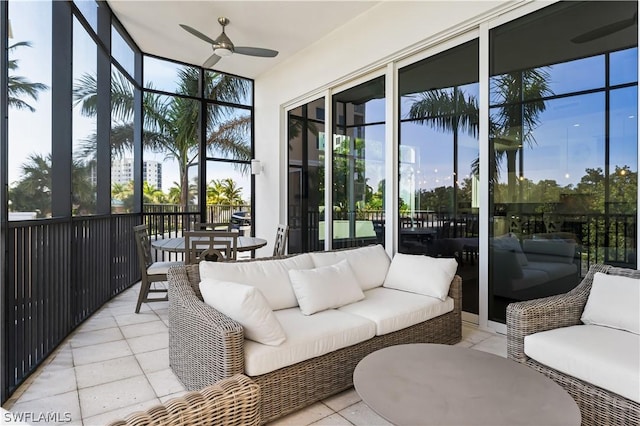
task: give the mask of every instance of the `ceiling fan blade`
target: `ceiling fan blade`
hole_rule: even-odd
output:
[[[205,41],[213,45],[217,44],[216,41],[207,36],[195,29],[187,25],[183,24],[179,24],[182,28],[188,32],[204,41]]]
[[[273,57],[277,56],[279,52],[274,50],[254,47],[242,47],[234,46],[234,53],[252,56],[263,57]]]
[[[583,43],[591,41],[614,33],[624,29],[633,25],[637,20],[637,13],[634,17],[615,22],[612,23],[582,34],[570,40],[575,43]]]
[[[203,63],[202,67],[205,68],[210,68],[216,64],[221,58],[221,57],[215,54],[213,54]]]

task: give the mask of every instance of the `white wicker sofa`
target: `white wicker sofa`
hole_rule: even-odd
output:
[[[380,245],[361,248],[231,263],[207,263],[172,268],[169,272],[169,336],[170,366],[188,390],[196,390],[235,374],[246,374],[262,388],[262,422],[270,421],[351,387],[352,375],[356,364],[369,353],[390,345],[409,343],[436,343],[453,344],[461,340],[461,278],[452,274],[443,294],[437,297],[417,293],[422,288],[408,287],[409,291],[392,288],[399,268],[405,271],[412,262],[437,261],[423,256],[397,255],[393,265]],[[262,343],[246,338],[252,331],[203,301],[200,282],[206,294],[210,279],[200,271],[210,275],[213,271],[217,279],[211,286],[224,286],[233,278],[259,289],[283,329],[286,339]],[[312,280],[323,276],[325,269],[340,269],[347,262],[362,288],[363,299],[342,306],[322,310],[306,315],[309,305],[294,289],[292,268],[299,274],[311,274]],[[347,287],[346,279],[326,281],[330,294],[342,293],[335,288]],[[436,273],[425,274],[415,270],[420,282],[436,281]],[[221,300],[231,296],[219,293]]]

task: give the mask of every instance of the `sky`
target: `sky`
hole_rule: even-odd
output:
[[[533,130],[534,139],[524,150],[524,176],[534,182],[544,179],[555,179],[562,185],[577,183],[587,167],[604,167],[604,95],[599,92],[547,101],[545,110],[540,116],[540,125]],[[30,81],[51,85],[51,10],[42,2],[12,2],[8,5],[14,39],[9,42],[30,41],[33,47],[22,47],[12,52],[11,57],[19,59],[17,74],[26,76]],[[39,102],[27,101],[37,108],[37,112],[9,110],[9,122],[9,182],[19,180],[21,166],[30,153],[48,154],[51,150],[51,91],[40,92]],[[421,176],[417,179],[418,187],[430,189],[452,179],[452,158],[451,137],[434,131],[427,126],[402,124],[400,145],[411,145],[416,152],[417,164],[413,167]],[[611,93],[611,165],[629,165],[633,171],[637,170],[637,86]],[[552,91],[557,94],[604,86],[604,62],[601,56],[555,65],[550,70]],[[637,80],[638,63],[637,48],[612,55],[612,84]],[[74,78],[84,72],[95,72],[95,47],[88,37],[76,38],[74,58]],[[154,60],[145,61],[146,76],[159,88],[172,88],[176,77],[176,69],[154,66]],[[241,174],[230,166],[217,163],[209,167],[208,180],[231,177],[245,189],[244,198],[249,199],[250,176]],[[477,141],[464,136],[460,142],[460,172],[464,176],[470,172],[470,163],[477,155]],[[177,167],[162,154],[145,153],[145,159],[163,162],[163,189],[167,190],[178,178]],[[95,121],[75,112],[74,117],[74,144],[95,130]],[[368,122],[384,120],[384,102],[379,100],[367,104],[366,116]],[[384,146],[384,125],[366,129],[367,144]],[[369,184],[375,189],[379,180],[384,178],[384,168],[372,164],[367,173]],[[402,108],[405,112],[408,99],[403,98]],[[74,25],[74,31],[82,31],[79,25]]]
[[[14,39],[9,40],[10,44],[22,41],[29,41],[33,47],[20,47],[14,50],[10,56],[18,60],[18,69],[15,74],[26,77],[31,82],[44,83],[51,88],[51,7],[44,2],[32,2],[12,1],[9,5],[9,15]],[[13,183],[20,179],[22,166],[30,154],[37,153],[47,156],[51,151],[51,90],[41,91],[37,101],[25,99],[36,111],[9,109],[9,182]],[[74,32],[85,34],[74,38],[74,80],[85,72],[95,73],[96,46],[78,22],[74,22]],[[243,190],[243,198],[248,202],[250,198],[250,174],[240,173],[234,166],[218,163],[208,166],[208,180],[230,178],[234,179]],[[176,69],[164,66],[155,61],[146,61],[145,66],[156,88],[171,89],[175,87]],[[163,190],[167,190],[180,179],[176,162],[168,159],[164,154],[145,152],[144,159],[163,163]],[[84,117],[79,113],[79,108],[74,108],[73,129],[74,147],[78,147],[82,140],[95,131],[95,119]]]

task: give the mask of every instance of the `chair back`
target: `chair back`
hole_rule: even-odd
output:
[[[237,257],[238,232],[208,231],[188,231],[184,233],[185,241],[185,264],[194,264],[204,260],[211,261],[235,261]]]
[[[195,222],[193,228],[194,231],[231,231],[232,227],[231,228],[231,223],[227,222]]]
[[[141,272],[145,275],[148,268],[153,262],[151,254],[151,244],[150,239],[148,233],[148,226],[145,224],[141,224],[133,227],[139,261]]]
[[[285,254],[288,237],[288,233],[289,227],[286,225],[279,224],[277,228],[276,236],[274,245],[273,256],[282,256]]]

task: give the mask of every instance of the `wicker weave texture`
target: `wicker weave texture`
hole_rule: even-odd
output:
[[[264,422],[273,420],[351,387],[354,368],[362,358],[372,352],[390,345],[410,343],[433,343],[454,344],[461,340],[461,308],[462,286],[461,278],[456,275],[450,287],[449,295],[454,301],[454,311],[401,330],[382,336],[378,336],[363,342],[259,376],[251,377],[262,389],[262,418]],[[244,334],[240,325],[202,302],[196,293],[200,280],[197,265],[169,269],[170,290],[169,329],[169,351],[171,367],[187,389],[199,389],[226,377],[244,372]]]
[[[524,337],[539,332],[569,326],[582,324],[580,319],[588,298],[596,272],[630,277],[640,279],[640,271],[600,264],[594,264],[579,285],[568,293],[545,298],[510,304],[507,308],[507,352],[510,359],[526,364],[549,377],[559,384],[574,398],[580,408],[583,426],[620,425],[640,425],[640,404],[543,365],[529,358],[524,352]]]
[[[236,375],[230,378],[225,379],[198,392],[190,392],[181,397],[172,399],[161,405],[153,407],[146,411],[133,413],[124,419],[113,422],[109,426],[141,426],[145,425],[166,426],[186,426],[235,425],[240,426],[261,424],[260,413],[260,404],[261,398],[260,387],[246,376]]]

